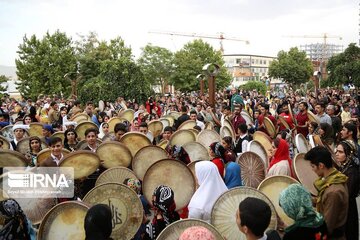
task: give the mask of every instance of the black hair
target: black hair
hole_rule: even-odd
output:
[[[55,101],[52,101],[50,104],[51,108],[52,107],[57,104]]]
[[[326,105],[324,101],[320,101],[316,103],[316,105],[320,105],[320,107],[325,109],[326,107]]]
[[[144,127],[148,128],[148,124],[146,122],[142,122],[139,126],[139,128],[142,127]]]
[[[166,131],[168,131],[172,133],[173,131],[172,127],[168,126],[167,125],[164,129],[164,133]]]
[[[201,127],[197,125],[192,128],[195,129],[199,131],[200,132],[201,131]]]
[[[248,197],[241,202],[240,201],[239,207],[241,226],[246,226],[255,236],[259,238],[263,236],[265,231],[268,227],[270,223],[271,217],[271,209],[269,205],[263,200],[256,198],[252,197]]]
[[[317,127],[318,129],[318,125],[319,126],[317,122],[310,122],[310,124],[314,129],[314,131]]]
[[[114,127],[114,132],[115,134],[120,131],[122,131],[126,133],[127,131],[127,126],[123,123],[117,123]]]
[[[331,154],[327,148],[322,146],[317,146],[313,148],[305,154],[304,159],[311,162],[311,164],[313,164],[317,166],[319,166],[320,162],[324,164],[326,168],[331,168],[333,165],[332,158]]]
[[[357,155],[356,154],[358,153],[354,153],[354,150],[350,143],[349,143],[346,141],[342,141],[337,145],[341,145],[343,147],[345,155],[347,156],[345,157],[348,157],[353,154]]]
[[[357,136],[357,128],[355,124],[351,122],[346,122],[343,126],[343,128],[345,128],[350,132],[351,130],[352,134],[352,137],[355,142],[357,142],[358,141]]]
[[[88,128],[87,130],[86,128],[85,135],[84,133],[85,137],[90,133],[93,132],[97,135],[98,133],[98,129],[94,128]]]
[[[192,114],[196,114],[197,116],[197,112],[195,110],[191,110],[190,112],[190,116]]]
[[[187,112],[188,111],[187,107],[183,105],[182,107],[181,105],[181,112]]]
[[[262,102],[261,107],[265,108],[266,111],[269,111],[269,104],[263,103]]]
[[[228,136],[226,136],[221,139],[229,145],[232,146],[232,137]]]
[[[49,146],[52,146],[58,143],[59,142],[63,143],[62,142],[62,139],[59,137],[51,137],[49,142]]]
[[[85,233],[86,235],[85,240],[100,239],[109,239],[110,236],[112,232],[112,215],[111,210],[109,206],[104,204],[96,204],[89,209],[85,217],[84,224]]]
[[[231,107],[227,105],[226,105],[222,108],[225,110],[231,111]]]
[[[247,129],[247,125],[243,123],[239,125],[238,128],[241,132],[242,133],[246,133],[248,128]]]
[[[307,110],[308,108],[308,103],[306,102],[300,102],[301,105],[302,103]]]

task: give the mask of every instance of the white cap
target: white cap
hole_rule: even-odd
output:
[[[20,129],[27,130],[31,128],[27,125],[21,124],[15,124],[12,129],[14,132],[16,129]]]

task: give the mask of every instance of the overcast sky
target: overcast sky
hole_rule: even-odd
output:
[[[351,0],[206,0],[135,0],[129,1],[111,0],[0,0],[0,65],[15,66],[16,51],[25,34],[41,37],[49,30],[51,34],[58,29],[65,32],[76,41],[77,33],[85,35],[90,31],[96,31],[101,40],[107,40],[120,36],[125,40],[126,45],[131,46],[135,57],[139,56],[142,48],[148,43],[167,48],[172,51],[176,51],[193,38],[147,33],[151,31],[169,31],[185,33],[195,33],[207,35],[217,35],[222,32],[225,37],[231,37],[250,41],[250,46],[238,41],[223,41],[225,54],[254,54],[270,56],[275,56],[279,50],[287,50],[293,46],[297,46],[301,44],[323,42],[323,38],[289,38],[284,36],[299,36],[310,35],[321,36],[325,33],[334,36],[342,36],[342,41],[337,38],[329,38],[327,42],[347,46],[350,42],[359,42],[359,1]],[[204,39],[215,48],[219,50],[219,40]]]

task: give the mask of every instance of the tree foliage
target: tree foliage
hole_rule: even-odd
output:
[[[16,60],[17,74],[20,81],[18,89],[23,96],[27,97],[36,98],[40,94],[49,94],[63,95],[67,96],[71,90],[71,86],[69,82],[64,79],[64,75],[69,72],[75,72],[77,67],[75,53],[71,39],[65,35],[67,34],[57,31],[53,34],[47,32],[43,38],[39,40],[34,34],[29,38],[25,35],[23,39],[23,43],[19,45],[18,54],[19,58]]]
[[[219,89],[230,85],[231,77],[224,66],[224,61],[220,52],[215,50],[207,43],[201,40],[194,40],[194,41],[187,43],[182,49],[175,53],[174,60],[174,65],[175,69],[172,75],[171,79],[171,83],[175,85],[175,88],[181,91],[186,91],[199,90],[200,85],[196,77],[198,74],[202,73],[202,69],[204,65],[208,63],[212,63],[216,64],[220,66],[220,71],[216,78],[216,88]]]
[[[101,99],[109,101],[114,101],[117,97],[121,96],[127,99],[136,99],[142,102],[147,96],[151,94],[151,85],[146,80],[140,69],[133,59],[131,48],[125,46],[125,42],[119,37],[114,39],[109,42],[98,40],[96,34],[90,33],[89,37],[82,37],[81,41],[77,42],[76,50],[77,48],[79,67],[80,73],[83,77],[79,83],[79,98],[83,101],[93,100],[97,101]]]
[[[266,84],[264,82],[258,81],[249,81],[245,84],[241,86],[240,87],[240,88],[247,91],[251,91],[255,89],[260,93],[264,95],[266,94],[267,88]]]
[[[297,49],[299,48],[290,48],[289,52],[281,51],[278,54],[276,60],[272,61],[269,67],[269,76],[275,78],[283,78],[285,82],[294,85],[298,85],[302,83],[306,83],[310,78],[312,76],[313,70],[311,62],[306,56],[306,53]]]
[[[10,79],[4,75],[0,75],[0,98],[3,97],[5,91],[7,90],[5,86],[1,85],[4,83],[8,83],[6,82],[10,80]]]
[[[333,85],[346,84],[351,83],[359,87],[360,85],[360,49],[355,43],[351,43],[345,50],[344,52],[330,58],[327,67],[329,74],[327,81]]]
[[[167,49],[157,46],[152,46],[151,44],[147,44],[142,50],[143,51],[139,59],[138,58],[138,63],[147,81],[154,85],[160,85],[161,87],[162,93],[164,93],[164,89],[168,82],[173,72],[173,53]]]

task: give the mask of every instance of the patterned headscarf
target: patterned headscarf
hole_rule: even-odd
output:
[[[153,206],[154,206],[159,209],[164,213],[175,211],[176,207],[176,205],[174,199],[174,194],[173,190],[169,187],[164,185],[158,185],[160,186],[156,187],[153,193],[153,196],[155,196],[155,201],[153,201]]]
[[[195,227],[190,227],[185,230],[180,236],[179,240],[215,240],[215,237],[211,231],[204,227],[198,226],[193,226]]]
[[[294,224],[286,228],[285,231],[288,232],[298,227],[309,227],[314,228],[318,227],[322,225],[324,221],[324,219],[322,215],[314,210],[312,206],[312,202],[310,193],[300,184],[292,184],[280,193],[279,202],[280,205],[286,214],[295,221]]]
[[[178,214],[175,210],[176,209],[176,205],[174,199],[174,193],[172,189],[170,187],[162,185],[159,185],[159,186],[155,188],[153,195],[156,199],[152,202],[153,206],[158,209],[161,213],[164,222],[166,226],[176,221],[180,218]],[[146,225],[146,233],[150,239],[156,239],[158,234],[160,233],[162,229],[159,229],[158,221],[156,214],[155,215],[152,221],[152,222]]]
[[[128,178],[124,180],[124,184],[126,185],[136,192],[138,195],[141,194],[141,184],[139,180],[138,179]]]
[[[210,149],[214,152],[216,158],[217,157],[224,159],[225,149],[221,144],[220,142],[215,142],[210,145]]]
[[[29,240],[31,239],[27,219],[19,204],[13,199],[8,199],[0,202],[0,219],[4,226],[0,230],[0,240],[11,240],[16,239]]]

